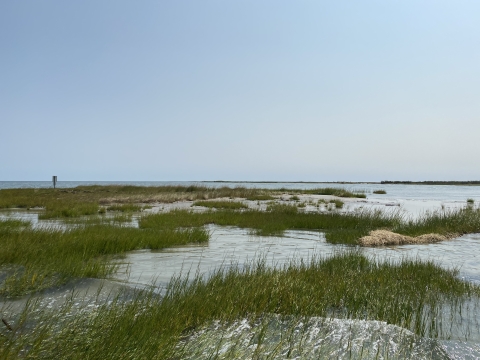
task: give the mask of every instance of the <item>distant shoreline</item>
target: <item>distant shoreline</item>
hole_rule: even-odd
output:
[[[296,183],[305,184],[370,184],[389,185],[393,185],[397,184],[402,185],[461,185],[480,186],[480,181],[382,181],[378,182],[370,181],[361,182],[351,181],[233,181],[221,180],[209,181],[205,180],[199,182],[210,183],[281,183],[298,184]]]
[[[480,181],[397,181],[326,181],[245,181],[223,180],[216,180],[176,181],[151,181],[147,180],[143,181],[124,181],[126,180],[110,181],[106,180],[102,181],[84,181],[64,180],[58,182],[60,188],[62,184],[75,183],[82,183],[87,184],[92,183],[100,185],[103,184],[117,184],[150,183],[152,184],[157,183],[196,183],[239,184],[319,184],[329,184],[352,185],[358,184],[373,185],[429,185],[472,186],[480,186]],[[0,181],[0,185],[2,183],[51,183],[51,181],[44,180],[28,181],[23,181],[7,180],[5,181]]]
[[[354,182],[340,181],[237,181],[219,180],[211,181],[205,180],[203,180],[199,182],[206,183],[285,183],[294,184],[298,183],[309,184],[380,184],[380,182],[358,182],[352,181]]]
[[[392,184],[413,185],[467,185],[478,186],[480,185],[480,181],[381,181],[380,184],[387,184],[385,185]]]

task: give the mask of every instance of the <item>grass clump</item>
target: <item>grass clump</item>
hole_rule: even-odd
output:
[[[125,212],[139,212],[143,210],[145,206],[141,206],[136,204],[113,204],[115,205],[108,206],[106,210],[108,211]]]
[[[459,236],[463,234],[480,232],[480,209],[467,208],[455,210],[440,211],[428,212],[416,219],[410,219],[397,224],[393,229],[393,231],[404,235],[415,236],[432,233],[437,233],[441,235],[446,235],[455,234]]]
[[[299,201],[300,199],[297,195],[293,195],[295,196],[290,197],[290,200],[295,201]]]
[[[109,261],[116,256],[122,256],[125,252],[137,249],[160,249],[177,245],[208,241],[209,235],[204,228],[178,229],[144,229],[120,227],[112,225],[82,226],[66,231],[50,229],[33,229],[29,227],[9,226],[7,222],[0,222],[0,267],[11,266],[18,266],[18,271],[5,279],[0,288],[0,296],[16,296],[56,285],[62,284],[72,278],[93,277],[102,278],[110,274],[115,270],[115,266]]]
[[[468,200],[467,198],[467,203],[470,204],[474,204],[474,199],[469,198]]]
[[[209,208],[224,209],[235,210],[248,208],[248,206],[240,202],[230,201],[197,201],[193,203],[193,206],[200,206]]]
[[[0,220],[0,231],[3,231],[17,229],[29,227],[31,226],[31,223],[27,221],[16,219],[4,219]]]
[[[62,201],[57,202],[48,202],[44,213],[38,215],[39,220],[65,218],[75,218],[83,216],[94,215],[102,212],[99,207],[98,203],[70,203]]]
[[[302,192],[307,194],[324,195],[330,195],[339,197],[352,198],[366,198],[366,194],[359,192],[355,193],[345,189],[339,188],[316,188],[318,189],[303,190]]]
[[[388,193],[384,190],[375,190],[374,189],[373,194],[385,194]]]
[[[304,317],[336,317],[379,320],[406,328],[423,337],[437,338],[448,333],[451,324],[440,320],[446,305],[452,315],[457,315],[463,299],[479,299],[479,288],[457,278],[457,271],[440,268],[433,263],[405,259],[398,263],[377,261],[355,252],[337,254],[330,258],[313,258],[309,261],[293,261],[282,268],[269,268],[261,261],[242,267],[235,267],[224,270],[217,270],[209,279],[198,276],[191,283],[180,277],[172,280],[163,299],[151,293],[142,293],[126,304],[118,301],[109,306],[103,306],[91,314],[81,313],[75,316],[64,317],[64,325],[58,328],[58,315],[46,320],[31,331],[17,331],[12,339],[0,336],[0,354],[5,358],[16,358],[27,353],[30,358],[82,359],[87,358],[111,359],[116,358],[147,359],[165,359],[182,358],[181,348],[177,346],[180,339],[188,339],[189,335],[215,320],[228,323],[242,318],[257,319],[267,314]]]
[[[275,200],[275,197],[272,196],[267,194],[255,194],[257,195],[252,195],[247,197],[246,199],[252,201],[266,201]]]
[[[329,203],[334,204],[336,208],[340,209],[343,208],[344,204],[344,202],[340,200],[336,199],[332,200],[331,199]]]

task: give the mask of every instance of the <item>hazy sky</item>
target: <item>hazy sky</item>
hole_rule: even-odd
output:
[[[53,174],[61,180],[257,180],[351,181],[384,180],[480,180],[480,1],[449,0],[307,1],[256,0],[136,1],[0,0],[0,180],[50,180]]]

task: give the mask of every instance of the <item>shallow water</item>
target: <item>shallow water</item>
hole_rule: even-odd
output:
[[[135,284],[152,285],[164,287],[173,276],[190,273],[190,277],[194,277],[196,272],[207,274],[217,268],[246,263],[259,258],[264,259],[272,266],[281,265],[293,259],[308,259],[315,255],[328,256],[340,250],[353,247],[331,244],[326,242],[323,233],[314,231],[286,231],[283,237],[255,236],[246,229],[209,225],[212,236],[208,244],[201,245],[176,247],[158,251],[142,250],[129,253],[115,278],[121,281],[125,281]],[[433,260],[438,264],[447,268],[459,268],[461,277],[468,281],[480,284],[480,234],[471,234],[440,243],[420,245],[408,245],[392,247],[366,248],[358,247],[360,251],[380,259],[391,259],[395,260],[407,257],[412,257],[427,260]]]

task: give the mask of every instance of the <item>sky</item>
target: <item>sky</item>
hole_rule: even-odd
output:
[[[383,0],[287,1],[281,0],[123,1],[0,0],[0,181],[49,180],[53,174],[61,180],[190,181],[210,180],[313,181],[449,180],[480,180],[480,2],[476,0]]]

